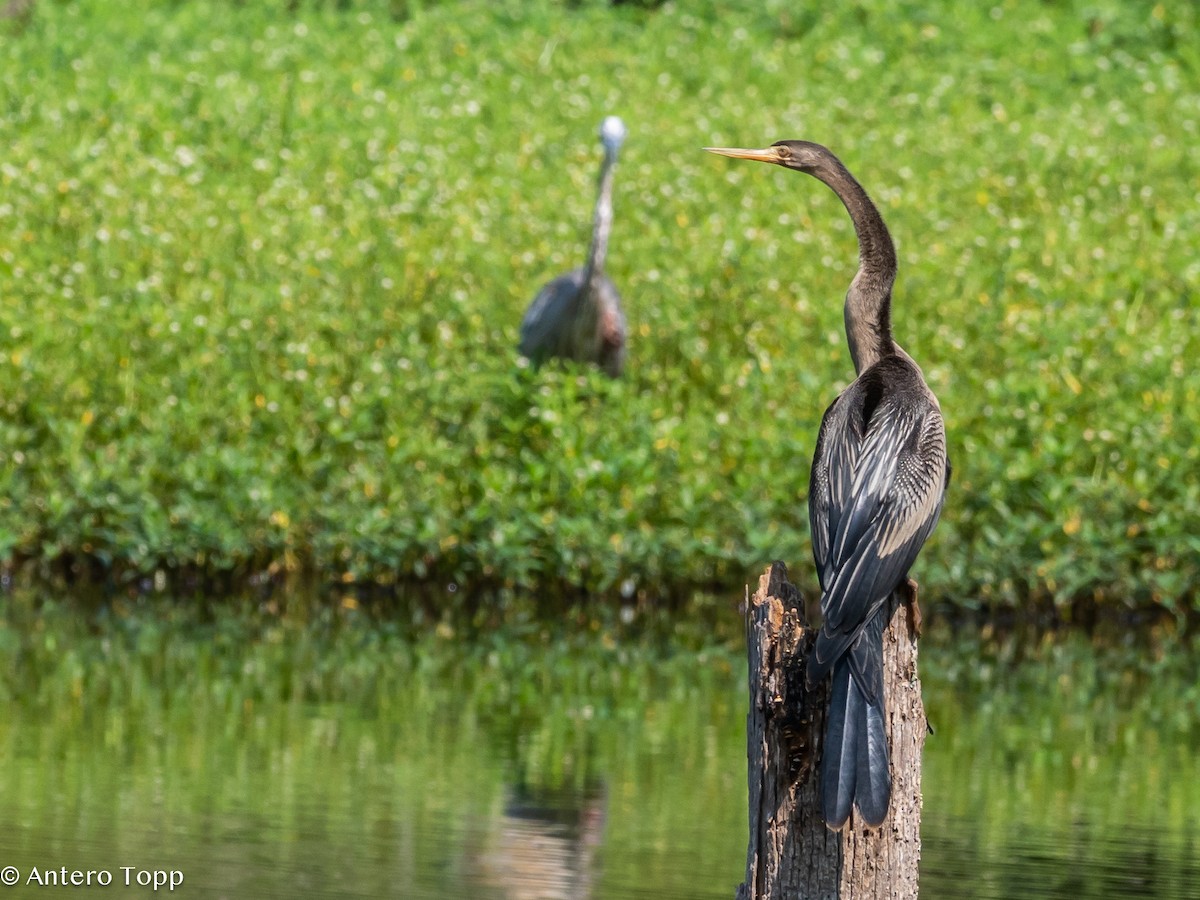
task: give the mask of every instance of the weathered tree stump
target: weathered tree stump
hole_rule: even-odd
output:
[[[747,597],[750,709],[747,721],[750,830],[745,881],[738,889],[737,900],[824,900],[828,898],[916,898],[920,855],[921,758],[927,726],[917,671],[917,646],[909,631],[909,608],[893,595],[891,622],[884,635],[885,707],[893,791],[888,815],[880,829],[859,824],[856,810],[841,833],[828,830],[822,818],[817,774],[828,698],[828,680],[810,691],[805,683],[806,660],[816,636],[804,620],[800,592],[788,581],[786,567],[776,561],[766,570],[753,597]]]

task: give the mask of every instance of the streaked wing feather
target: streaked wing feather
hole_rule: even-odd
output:
[[[809,485],[809,516],[813,555],[816,563],[819,581],[824,589],[830,556],[830,531],[837,523],[831,523],[836,507],[832,500],[829,475],[829,461],[827,457],[826,438],[829,431],[829,416],[831,408],[825,414],[819,431]]]
[[[814,552],[821,577],[824,622],[813,669],[823,671],[852,644],[909,569],[937,520],[943,496],[946,465],[944,427],[935,401],[912,403],[912,392],[885,391],[864,429],[854,416],[865,393],[855,391],[857,383],[847,390],[826,413],[814,466],[814,484],[818,468],[828,488],[815,507],[809,500]]]
[[[901,446],[907,448],[887,466],[892,474],[881,490],[870,480],[863,481],[865,489],[855,495],[853,512],[842,518],[843,529],[834,543],[847,554],[834,562],[835,574],[826,586],[823,608],[827,627],[835,631],[852,630],[863,621],[862,602],[882,602],[909,569],[936,522],[942,499],[942,466],[936,457],[922,451],[920,440],[906,441]],[[915,423],[908,430],[941,436],[940,414],[931,409],[923,418],[937,418],[935,424]],[[870,451],[880,454],[895,453],[894,446],[889,452],[882,443],[872,446],[868,443],[864,448],[864,465],[871,465]]]

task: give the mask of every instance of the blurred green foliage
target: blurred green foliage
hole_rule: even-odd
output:
[[[922,4],[876,0],[806,9],[785,2],[636,5],[350,0],[297,4],[41,2],[23,27],[0,26],[0,433],[0,559],[42,571],[83,560],[117,580],[170,571],[254,573],[309,569],[349,583],[430,580],[473,588],[660,596],[745,583],[771,558],[807,562],[806,482],[819,416],[852,373],[841,330],[840,301],[856,265],[853,233],[835,196],[798,174],[709,157],[698,148],[804,137],[831,145],[876,197],[900,246],[896,336],[922,364],[946,411],[955,473],[942,524],[915,573],[931,595],[963,605],[1088,601],[1190,607],[1200,573],[1199,264],[1193,246],[1200,219],[1200,53],[1195,5],[1112,2]],[[584,369],[524,369],[513,352],[521,313],[542,282],[579,262],[587,246],[601,116],[622,114],[631,132],[617,172],[611,274],[625,296],[631,331],[628,377],[616,384]]]

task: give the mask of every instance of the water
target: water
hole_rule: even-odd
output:
[[[1132,823],[1122,826],[1084,820],[1068,823],[1010,822],[997,833],[977,822],[932,814],[923,821],[926,863],[922,872],[922,891],[932,897],[970,897],[982,900],[1017,898],[1188,898],[1200,897],[1200,849],[1195,826],[1180,834],[1151,822]]]
[[[705,647],[701,636],[639,633],[592,621],[554,631],[532,623],[469,636],[426,628],[415,638],[403,627],[346,611],[282,620],[269,611],[195,612],[193,604],[133,605],[80,615],[73,605],[5,600],[0,628],[0,693],[6,712],[0,731],[0,866],[14,866],[21,876],[7,896],[67,896],[81,888],[38,887],[55,873],[111,872],[107,895],[146,895],[137,873],[183,873],[179,894],[201,897],[731,898],[743,872],[746,837],[743,662],[735,637]],[[938,646],[931,637],[922,650],[926,701],[936,731],[926,746],[923,887],[925,896],[988,898],[1200,897],[1200,768],[1195,757],[1199,696],[1190,663],[1179,647],[1148,660],[1138,649],[1096,651],[1082,640],[1036,648],[1019,661],[990,645]]]

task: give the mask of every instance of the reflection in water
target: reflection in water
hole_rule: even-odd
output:
[[[606,817],[606,791],[601,785],[581,792],[542,789],[520,786],[508,789],[503,811],[490,830],[486,846],[477,859],[479,882],[508,900],[585,900],[592,896],[596,880],[596,856],[603,837]]]
[[[0,866],[111,870],[130,864],[182,870],[188,897],[402,897],[406,900],[630,900],[729,900],[742,876],[746,843],[745,668],[741,647],[682,652],[676,641],[629,637],[608,646],[589,633],[538,643],[507,633],[488,638],[493,649],[464,659],[461,644],[363,619],[294,621],[224,610],[211,622],[188,604],[147,605],[115,619],[78,617],[70,604],[25,605],[0,593]],[[1200,896],[1200,686],[1193,649],[1105,651],[1075,640],[1038,644],[1019,662],[984,644],[966,642],[922,649],[926,708],[936,726],[925,750],[922,896],[948,899],[1107,900],[1114,897],[1197,900]]]
[[[1054,825],[990,828],[988,822],[926,814],[924,825],[924,854],[921,879],[922,892],[936,897],[969,900],[1080,900],[1086,898],[1154,898],[1158,900],[1194,900],[1200,896],[1200,859],[1197,855],[1200,828],[1183,835],[1148,824],[1110,828],[1081,819],[1063,828]]]

